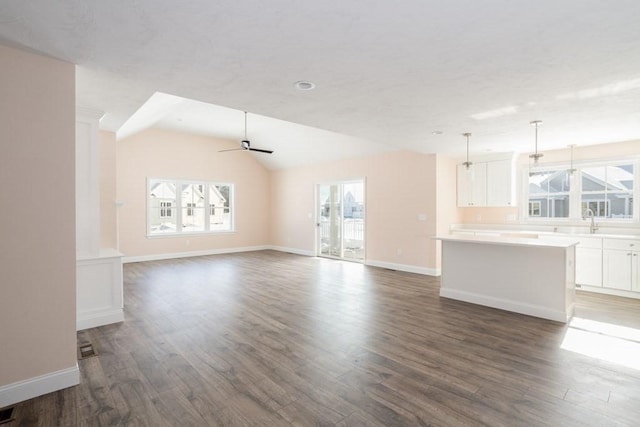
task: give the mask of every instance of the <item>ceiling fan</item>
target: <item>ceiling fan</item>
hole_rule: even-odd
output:
[[[244,115],[244,138],[241,142],[240,148],[220,150],[218,152],[236,151],[240,150],[260,152],[270,154],[274,152],[272,150],[268,150],[255,148],[251,148],[250,142],[247,137],[247,113],[245,110]]]

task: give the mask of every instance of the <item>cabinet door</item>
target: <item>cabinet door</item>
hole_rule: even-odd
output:
[[[576,247],[576,284],[601,287],[602,285],[602,250],[595,248],[586,248]]]
[[[463,165],[457,165],[457,207],[464,207],[471,206],[472,200],[472,186],[471,188],[472,183],[471,176],[470,178],[471,171],[466,169]]]
[[[480,162],[472,165],[468,170],[462,165],[458,165],[457,172],[457,203],[459,207],[474,206],[486,206],[486,163]]]
[[[501,160],[499,161],[495,161],[487,162],[486,166],[487,186],[487,206],[513,206],[512,181],[512,164],[510,160]]]
[[[605,249],[603,252],[603,286],[607,288],[630,290],[632,289],[632,261],[634,257],[632,257],[632,251],[626,250]]]
[[[468,169],[463,165],[458,165],[457,172],[457,203],[459,207],[476,206],[486,206],[486,163],[475,163]]]
[[[632,285],[632,290],[640,293],[640,252],[634,251],[632,253],[632,280],[633,278]]]

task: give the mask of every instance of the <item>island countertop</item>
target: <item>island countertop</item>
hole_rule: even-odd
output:
[[[472,243],[477,243],[499,245],[524,246],[543,247],[548,247],[567,248],[579,244],[579,239],[575,238],[567,237],[542,238],[542,239],[535,238],[492,236],[449,235],[439,236],[434,237],[435,240]]]

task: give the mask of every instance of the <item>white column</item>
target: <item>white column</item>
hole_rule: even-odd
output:
[[[76,113],[76,252],[78,258],[98,257],[100,253],[100,187],[99,164],[98,129],[99,121],[103,114],[102,112],[87,109],[77,108]]]

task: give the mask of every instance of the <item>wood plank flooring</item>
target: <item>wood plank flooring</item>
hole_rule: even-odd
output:
[[[431,425],[548,426],[599,426],[640,425],[640,370],[560,348],[569,326],[541,319],[439,298],[439,279],[360,265],[269,251],[130,264],[124,265],[126,322],[79,332],[78,344],[92,343],[99,355],[79,361],[82,381],[81,385],[17,404],[12,426],[267,426],[310,425],[361,426]],[[640,329],[640,301],[579,292],[576,317]],[[625,342],[633,347],[640,367],[640,343],[629,337]]]

